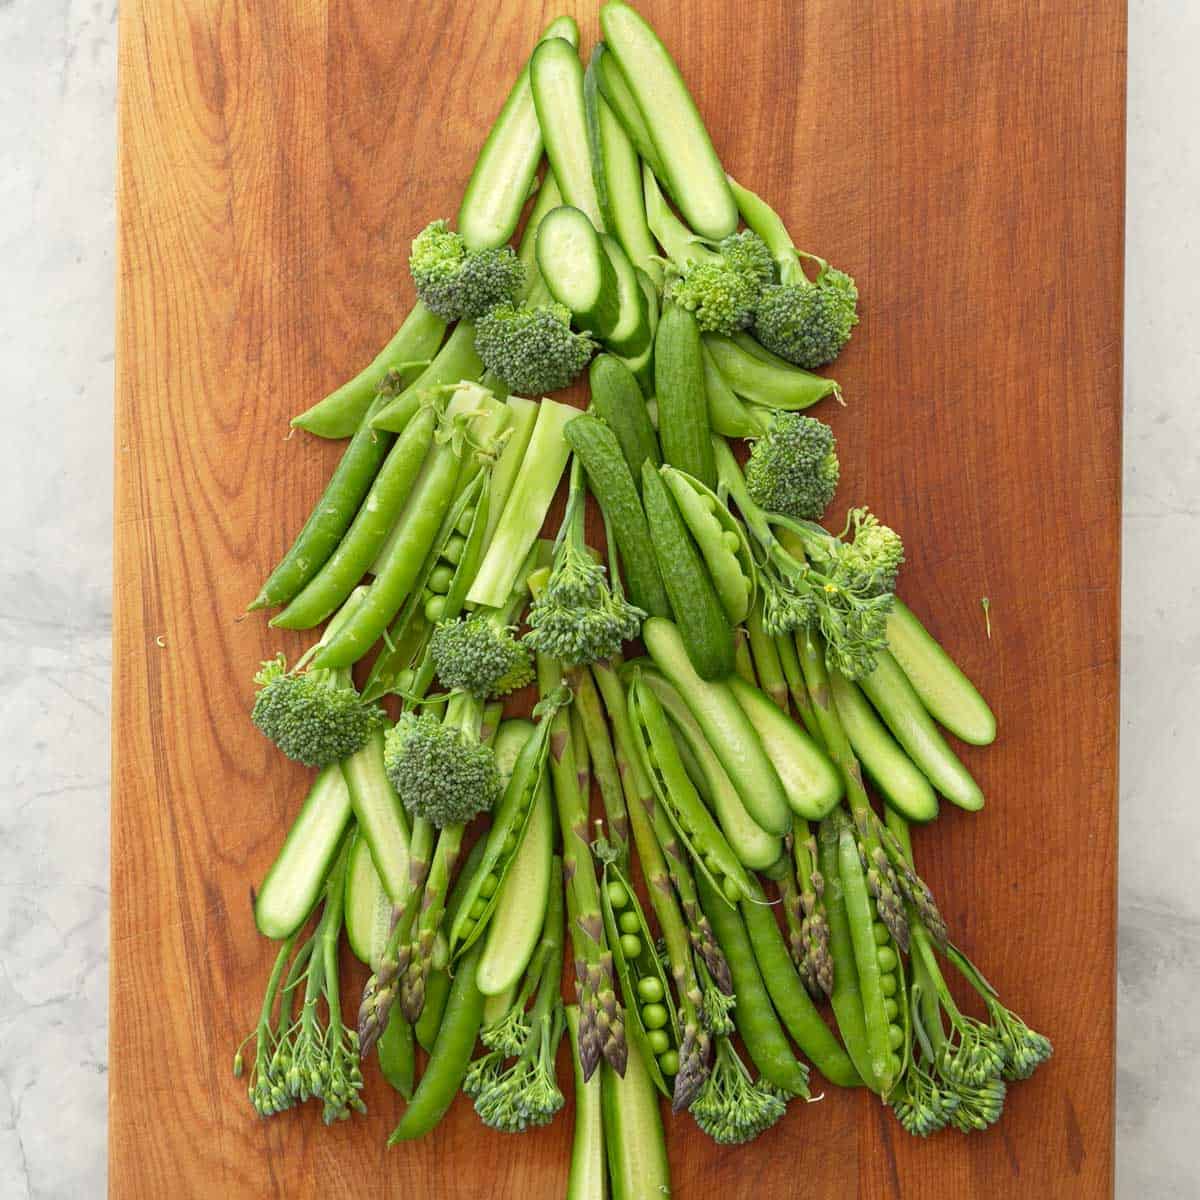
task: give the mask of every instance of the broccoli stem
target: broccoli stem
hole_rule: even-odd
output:
[[[577,988],[581,1010],[581,1028],[596,1030],[595,1044],[580,1045],[585,1079],[592,1076],[601,1055],[620,1076],[624,1073],[627,1053],[622,1010],[615,991],[612,957],[605,944],[598,880],[590,848],[588,805],[577,784],[568,708],[562,708],[555,714],[551,733],[550,758],[563,845],[563,873],[572,909],[571,934],[575,957]],[[551,695],[562,685],[562,669],[558,661],[540,652],[537,656],[538,687],[543,698]]]

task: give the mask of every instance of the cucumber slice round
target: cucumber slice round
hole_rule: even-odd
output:
[[[617,276],[593,223],[583,211],[567,204],[551,211],[543,220],[537,236],[537,261],[541,275],[554,298],[570,309],[579,327],[603,339],[611,334],[619,320],[620,306]]]

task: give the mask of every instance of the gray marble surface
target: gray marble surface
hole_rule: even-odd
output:
[[[106,1077],[108,757],[110,582],[115,0],[0,0],[0,369],[7,467],[0,475],[5,550],[0,560],[0,880],[0,1197],[76,1200],[104,1195]],[[1122,795],[1118,1077],[1118,1196],[1171,1200],[1197,1196],[1200,1176],[1200,1029],[1192,988],[1200,984],[1200,807],[1196,802],[1194,705],[1200,706],[1200,637],[1190,626],[1200,591],[1200,192],[1200,4],[1192,0],[1133,0],[1130,28]]]

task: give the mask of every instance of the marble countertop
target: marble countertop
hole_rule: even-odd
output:
[[[100,1197],[105,1191],[109,677],[110,669],[114,214],[115,0],[0,0],[0,263],[0,367],[10,468],[0,474],[6,549],[0,564],[0,781],[0,1196],[13,1200]],[[1194,1126],[1200,1105],[1200,1030],[1191,989],[1200,981],[1200,809],[1195,802],[1193,704],[1200,706],[1200,640],[1189,625],[1200,591],[1200,326],[1200,145],[1194,116],[1200,109],[1200,3],[1134,0],[1130,7],[1123,652],[1117,1196],[1172,1200],[1195,1196],[1200,1157]]]

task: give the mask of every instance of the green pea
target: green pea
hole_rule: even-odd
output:
[[[898,1078],[902,1068],[902,1062],[898,1055],[894,1053],[889,1056],[889,1060],[891,1072],[893,1078]]]
[[[505,837],[501,849],[501,853],[506,855],[511,854],[516,850],[517,844],[517,837],[515,831],[510,831]]]
[[[741,898],[741,889],[736,880],[730,876],[726,876],[721,884],[721,890],[728,901],[732,904],[737,904]]]
[[[623,884],[618,881],[613,881],[608,884],[608,896],[610,905],[614,909],[624,908],[628,902],[628,895]]]
[[[465,547],[465,538],[459,534],[455,534],[448,539],[441,555],[447,562],[457,565],[461,558]]]
[[[649,1003],[642,1008],[642,1022],[647,1030],[662,1029],[667,1023],[669,1014],[665,1006],[658,1003]]]
[[[891,1050],[895,1051],[900,1049],[904,1041],[904,1034],[902,1029],[896,1024],[890,1024],[888,1030],[888,1039]]]
[[[880,947],[877,953],[877,959],[881,971],[888,972],[895,970],[898,962],[897,956],[893,948],[889,945],[885,945]]]
[[[659,1055],[657,1060],[661,1071],[664,1076],[672,1077],[677,1074],[679,1067],[679,1057],[677,1052],[673,1050],[669,1050]]]
[[[622,933],[639,933],[641,928],[637,913],[631,910],[628,910],[621,913],[617,921],[618,927]]]
[[[880,974],[880,988],[884,996],[889,997],[894,996],[897,990],[897,981],[894,973],[889,972],[885,972]]]
[[[637,984],[637,990],[639,997],[642,1001],[650,1003],[659,1002],[663,999],[664,989],[661,980],[656,976],[647,976],[640,979]]]
[[[445,596],[430,594],[425,603],[424,610],[425,618],[431,623],[436,623],[442,619],[445,609]]]
[[[410,668],[405,668],[397,673],[395,677],[394,686],[395,690],[401,694],[406,693],[411,690],[415,679],[415,671]]]
[[[889,1021],[894,1021],[899,1013],[899,1006],[897,1001],[891,997],[885,998],[885,1011]]]
[[[468,914],[463,920],[463,933],[464,937],[472,932],[478,922],[472,915]]]
[[[456,531],[464,536],[469,533],[476,511],[475,506],[469,505],[464,510],[455,526]]]
[[[635,959],[641,954],[642,948],[642,943],[640,938],[633,934],[622,934],[620,938],[620,943],[622,952],[627,960]]]
[[[486,901],[481,898],[476,898],[469,911],[472,918],[478,919],[482,917],[487,909]]]
[[[887,944],[890,940],[890,935],[886,926],[882,922],[876,921],[873,925],[873,933],[875,942],[877,946],[882,946]]]
[[[721,539],[725,546],[732,554],[736,555],[741,548],[741,543],[735,532],[731,530],[723,530],[721,534]]]
[[[704,865],[712,876],[718,877],[722,874],[720,862],[716,855],[710,852],[704,856]]]
[[[656,1057],[664,1053],[670,1049],[670,1039],[667,1033],[662,1029],[647,1031],[647,1042],[652,1052]]]
[[[439,563],[430,574],[428,584],[429,590],[442,596],[449,591],[454,575],[453,567],[445,563]]]
[[[485,898],[490,898],[495,892],[498,885],[499,881],[494,871],[491,871],[482,879],[479,888],[479,894]]]

